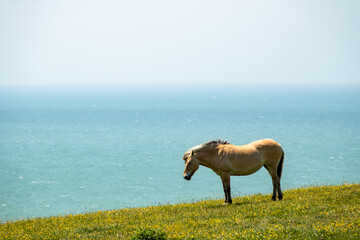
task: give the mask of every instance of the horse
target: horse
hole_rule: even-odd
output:
[[[280,181],[282,173],[284,157],[284,152],[280,144],[271,139],[262,139],[240,146],[233,145],[226,141],[219,140],[215,141],[210,141],[206,143],[198,145],[185,152],[183,159],[185,162],[185,169],[183,175],[184,179],[189,180],[201,165],[210,168],[221,178],[225,195],[225,204],[232,204],[230,182],[230,176],[236,176],[249,175],[255,173],[264,166],[267,170],[272,178],[273,190],[272,200],[275,201],[277,196],[279,200],[282,200],[283,196],[280,185]]]

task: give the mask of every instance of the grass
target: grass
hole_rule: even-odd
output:
[[[164,234],[170,239],[360,239],[360,184],[347,184],[338,186],[320,186],[284,191],[284,200],[274,202],[270,200],[271,196],[259,194],[244,197],[234,198],[232,205],[223,205],[221,200],[209,200],[193,203],[186,203],[173,205],[105,211],[86,214],[73,215],[25,220],[0,224],[0,239],[130,239],[142,229],[151,229]]]

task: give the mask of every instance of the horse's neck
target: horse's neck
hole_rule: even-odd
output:
[[[214,159],[213,154],[207,154],[203,153],[199,158],[199,164],[206,167],[213,169],[214,168],[214,164],[213,163]]]
[[[199,164],[206,167],[211,168],[212,168],[212,164],[208,161],[203,160],[205,159],[200,159]]]

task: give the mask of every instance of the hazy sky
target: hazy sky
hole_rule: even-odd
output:
[[[142,1],[136,0],[127,1],[115,0],[82,1],[78,0],[0,0],[0,85],[8,85],[111,84],[126,85],[189,84],[263,84],[346,84],[360,84],[360,1],[305,0],[291,1],[246,1],[146,0]]]

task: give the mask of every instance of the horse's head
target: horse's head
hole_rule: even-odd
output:
[[[193,151],[190,152],[186,152],[183,157],[183,159],[185,162],[185,169],[183,175],[184,179],[189,180],[190,180],[192,176],[199,167],[199,161],[196,157],[196,153]]]

